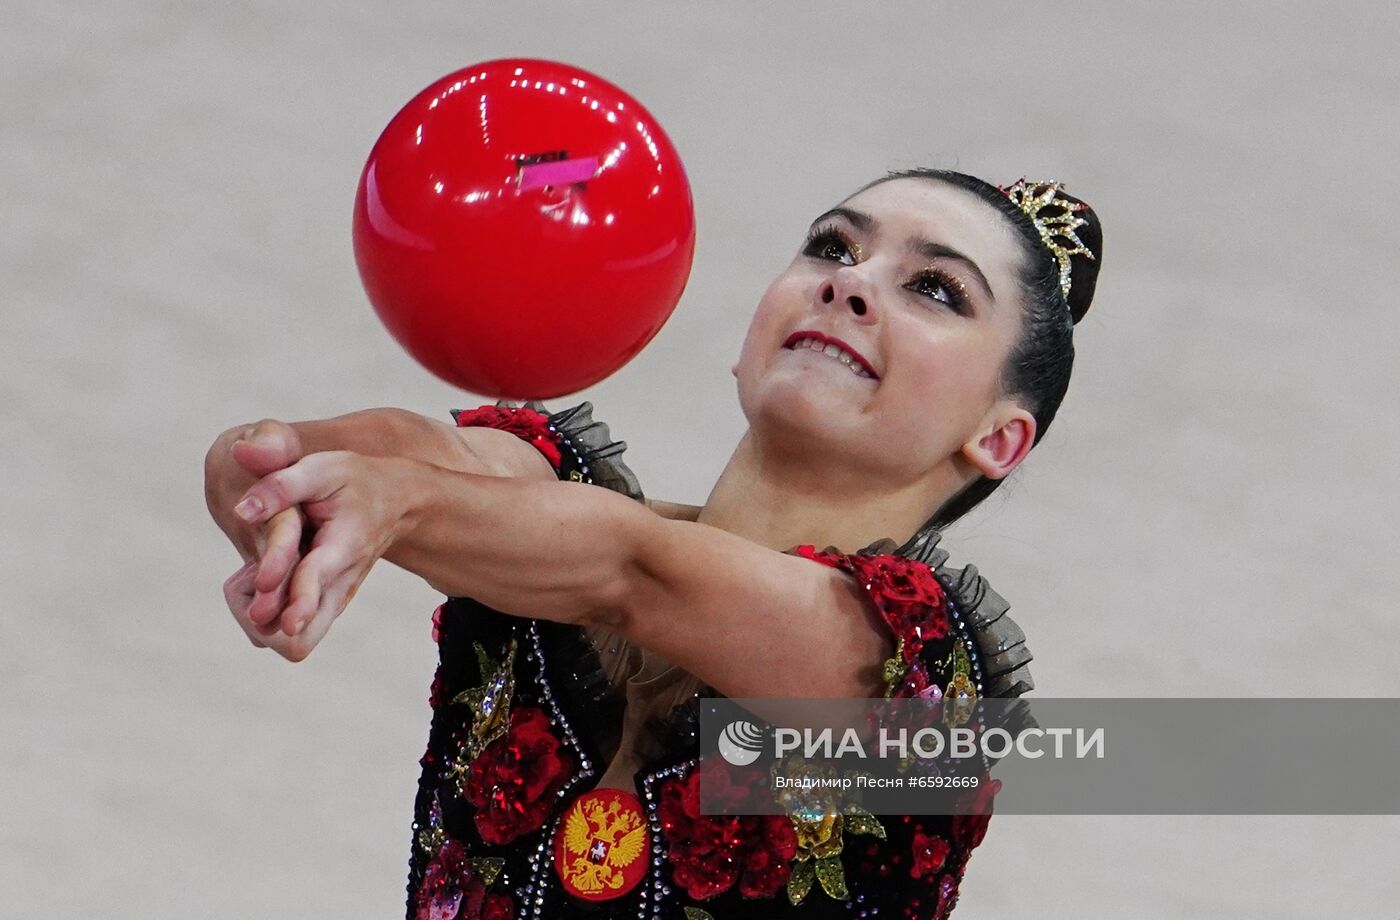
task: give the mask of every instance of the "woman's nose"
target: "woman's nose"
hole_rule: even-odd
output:
[[[821,303],[829,305],[836,301],[838,297],[843,299],[844,305],[849,307],[856,317],[866,317],[870,309],[866,297],[861,293],[855,290],[845,289],[838,291],[837,285],[832,281],[825,281],[820,290]]]

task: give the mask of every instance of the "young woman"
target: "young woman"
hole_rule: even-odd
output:
[[[1052,182],[998,187],[955,171],[909,170],[872,182],[817,219],[794,259],[762,296],[733,372],[748,428],[702,507],[648,501],[588,402],[559,412],[506,402],[456,414],[456,426],[391,409],[291,425],[270,420],[225,431],[208,453],[206,475],[209,510],[248,562],[224,584],[231,611],[252,642],[298,662],[312,651],[380,557],[418,574],[450,598],[434,615],[441,659],[430,696],[434,714],[416,805],[407,915],[420,918],[619,917],[946,916],[988,816],[721,816],[698,811],[696,714],[699,697],[1015,696],[1030,689],[1024,638],[975,569],[947,569],[937,532],[990,494],[1045,433],[1066,391],[1073,358],[1072,327],[1090,306],[1102,236],[1094,213]]]

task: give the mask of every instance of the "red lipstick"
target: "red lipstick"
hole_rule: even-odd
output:
[[[800,339],[813,338],[824,344],[834,345],[848,352],[861,366],[868,373],[875,379],[879,380],[879,375],[867,359],[853,347],[841,339],[816,330],[804,329],[792,333],[785,341],[783,345],[784,349],[791,349]]]

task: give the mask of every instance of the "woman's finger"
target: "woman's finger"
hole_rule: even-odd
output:
[[[248,562],[224,583],[224,592],[226,601],[236,620],[256,646],[266,647],[267,643],[276,636],[277,628],[275,624],[264,625],[254,622],[249,616],[249,610],[257,595],[253,585],[256,573],[257,562],[254,558]]]
[[[279,618],[287,606],[291,582],[295,568],[294,562],[284,575],[283,581],[267,592],[257,592],[249,609],[249,617],[264,636],[280,630]]]
[[[304,524],[301,508],[287,508],[273,516],[266,526],[266,540],[258,567],[258,578],[252,583],[260,595],[271,595],[280,587],[286,587],[292,571],[301,557],[301,537]],[[279,597],[274,613],[281,610],[281,601]],[[260,623],[268,621],[256,615],[252,617]]]
[[[264,476],[247,491],[234,510],[241,519],[250,524],[262,524],[280,512],[300,504],[326,500],[344,486],[348,472],[346,460],[349,455],[345,452],[323,452],[308,455],[291,466]]]
[[[321,608],[323,590],[330,581],[348,568],[352,561],[348,547],[336,541],[337,529],[329,526],[319,532],[311,550],[299,563],[293,576],[288,603],[282,617],[282,628],[290,635],[299,635]]]
[[[245,596],[251,596],[252,592],[251,576],[256,565],[256,560],[249,560],[224,581],[222,588],[226,602],[233,606],[235,602]]]
[[[318,606],[297,636],[309,646],[314,646],[323,638],[339,615],[348,606],[373,564],[359,564],[352,562],[350,566],[334,574],[324,585]]]
[[[296,430],[286,423],[270,419],[266,419],[248,428],[230,447],[231,457],[247,472],[259,477],[293,464],[303,456],[302,444]]]
[[[255,647],[265,648],[266,644],[259,640],[254,632],[255,627],[247,617],[247,610],[254,596],[253,580],[255,572],[256,560],[251,560],[231,575],[223,584],[223,591],[226,602],[235,619]]]

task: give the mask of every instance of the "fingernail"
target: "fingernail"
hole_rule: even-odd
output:
[[[263,509],[262,503],[255,497],[250,496],[245,498],[235,507],[234,511],[239,517],[248,522],[252,521],[260,514]]]

